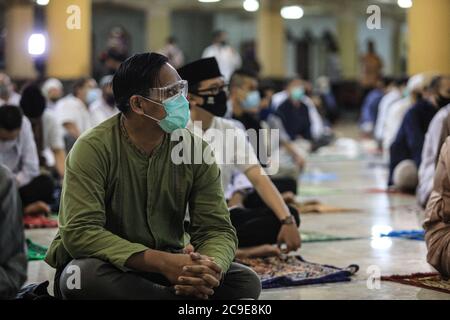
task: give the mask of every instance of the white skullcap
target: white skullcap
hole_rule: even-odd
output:
[[[49,96],[48,95],[48,92],[52,89],[58,89],[63,90],[63,85],[60,80],[59,80],[55,78],[51,78],[47,80],[46,80],[42,86],[42,92],[45,97]]]

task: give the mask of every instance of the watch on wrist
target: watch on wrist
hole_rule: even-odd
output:
[[[286,218],[282,220],[281,221],[281,225],[291,225],[295,223],[294,217],[291,215]]]

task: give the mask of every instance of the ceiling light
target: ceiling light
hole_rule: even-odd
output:
[[[46,50],[46,39],[44,35],[39,33],[35,33],[30,36],[28,40],[28,52],[30,55],[37,56],[44,54]]]
[[[411,8],[413,5],[412,0],[398,0],[397,3],[399,7],[406,9]]]
[[[299,19],[303,17],[304,13],[303,9],[299,6],[286,6],[282,8],[280,12],[281,16],[285,19]]]
[[[254,12],[258,11],[259,7],[259,2],[256,0],[245,0],[243,3],[243,7],[246,11],[250,12]]]

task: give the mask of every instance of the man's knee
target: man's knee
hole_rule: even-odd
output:
[[[100,285],[98,282],[102,280],[97,278],[98,270],[107,264],[107,263],[101,260],[93,258],[88,258],[86,259],[77,259],[73,260],[65,267],[60,276],[59,281],[59,287],[61,295],[63,299],[89,299],[89,293],[94,292]]]
[[[449,229],[445,229],[433,233],[428,231],[425,236],[427,244],[427,262],[435,268],[442,276],[446,277],[450,277],[450,236]]]
[[[233,292],[229,292],[229,296],[223,298],[228,299],[258,299],[260,295],[262,289],[260,280],[257,274],[253,270],[248,267],[241,264],[236,263],[232,263],[231,267],[225,276],[224,280],[226,284]]]

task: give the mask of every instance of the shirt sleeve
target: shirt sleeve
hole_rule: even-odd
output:
[[[20,170],[16,175],[16,178],[20,187],[24,186],[31,182],[31,180],[39,175],[39,161],[37,148],[35,143],[34,136],[32,130],[31,125],[28,119],[24,117],[20,135],[20,145],[22,158],[21,161],[22,164]]]
[[[89,142],[80,139],[73,148],[66,161],[66,169],[61,201],[61,207],[59,219],[59,229],[63,245],[73,259],[89,257],[109,262],[124,271],[126,262],[133,254],[147,250],[147,246],[137,243],[133,243],[118,236],[105,229],[106,218],[105,205],[105,187],[107,183],[107,172],[108,164],[107,157],[98,148],[94,148]]]
[[[190,224],[189,233],[191,236],[191,242],[195,249],[200,253],[214,258],[217,264],[226,272],[234,259],[237,246],[237,238],[235,230],[231,223],[230,216],[224,197],[221,181],[219,167],[214,163],[210,164],[204,163],[194,165],[194,179],[189,201]],[[203,151],[208,145],[203,141]]]
[[[235,165],[240,172],[244,173],[254,166],[259,166],[260,164],[254,149],[248,139],[250,139],[243,130],[235,127],[234,133],[235,143],[234,150],[227,149],[228,152],[234,152],[235,157],[234,162],[235,160]]]
[[[64,132],[62,126],[60,126],[55,116],[49,115],[46,120],[46,122],[44,125],[48,126],[49,133],[48,136],[49,137],[48,146],[53,150],[58,150],[63,149],[65,148],[64,137]]]

